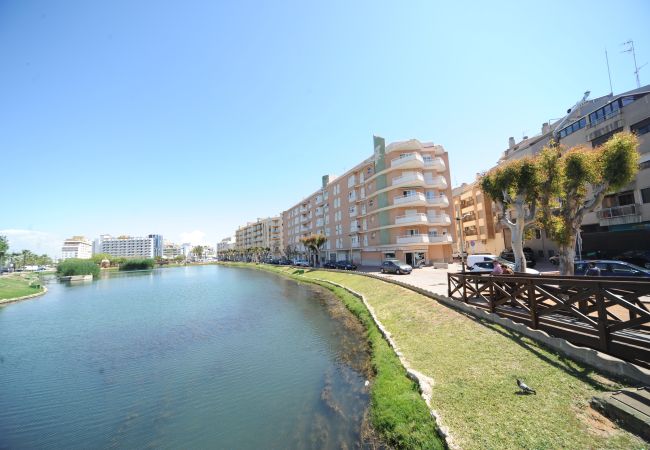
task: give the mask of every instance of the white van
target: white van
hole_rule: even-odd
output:
[[[472,267],[478,262],[494,261],[493,260],[498,257],[497,256],[492,254],[473,254],[466,257],[466,264],[467,268],[471,268]]]

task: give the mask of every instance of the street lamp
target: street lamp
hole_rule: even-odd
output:
[[[461,261],[462,273],[465,273],[465,252],[464,235],[463,231],[462,220],[471,215],[469,212],[461,216],[457,216],[456,219],[459,225],[460,231],[461,254]]]

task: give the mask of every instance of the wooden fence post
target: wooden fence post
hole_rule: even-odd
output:
[[[598,313],[598,326],[600,346],[602,351],[608,352],[609,348],[609,334],[607,328],[607,312],[602,291],[602,287],[599,281],[597,285],[596,296],[596,302]]]
[[[528,293],[530,313],[531,324],[531,328],[537,329],[539,325],[539,321],[537,309],[537,301],[535,293],[535,289],[534,284],[531,278],[528,282]]]
[[[495,309],[494,288],[494,281],[493,277],[490,277],[489,286],[489,308],[490,312],[494,313]]]

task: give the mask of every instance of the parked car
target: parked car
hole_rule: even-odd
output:
[[[292,265],[300,267],[310,267],[310,263],[309,262],[305,260],[295,259],[294,261],[293,259]]]
[[[524,255],[526,260],[527,267],[534,267],[536,264],[536,260],[533,253],[529,251],[524,251]],[[515,259],[513,251],[504,250],[500,255],[501,258],[514,263]]]
[[[506,260],[496,256],[493,260],[487,261],[481,261],[477,262],[472,266],[467,269],[473,273],[491,273],[494,267],[493,262],[495,260],[499,262],[500,264],[508,267],[514,271],[515,264],[511,262]],[[540,271],[527,267],[525,273],[531,275],[539,275]]]
[[[333,261],[325,261],[327,262],[323,263],[323,268],[332,269],[337,269],[337,262]]]
[[[574,262],[574,275],[584,275],[588,268],[590,263],[595,263],[596,267],[600,270],[601,276],[630,277],[635,277],[650,278],[650,270],[623,261],[607,260],[584,260]]]
[[[650,251],[646,250],[631,250],[622,253],[613,257],[612,259],[622,261],[629,263],[648,269],[650,268]]]
[[[411,266],[400,261],[396,259],[388,259],[383,262],[381,268],[381,273],[410,274],[412,270]]]
[[[291,265],[292,263],[292,261],[286,258],[281,258],[278,262],[279,265]]]
[[[493,254],[472,254],[467,257],[466,261],[466,265],[468,268],[473,267],[476,263],[481,262],[491,261],[498,257],[497,256]]]
[[[348,261],[340,261],[336,263],[336,268],[340,270],[357,270],[357,266],[354,264]]]

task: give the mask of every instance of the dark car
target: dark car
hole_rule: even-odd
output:
[[[615,256],[612,259],[629,263],[642,267],[647,269],[650,268],[650,251],[646,250],[630,250]]]
[[[292,261],[286,258],[282,258],[278,260],[278,265],[291,265]]]
[[[337,262],[333,261],[328,261],[324,263],[323,264],[323,268],[332,269],[337,269]]]
[[[584,275],[589,267],[590,263],[594,263],[595,265],[600,271],[600,276],[629,277],[635,277],[650,278],[650,270],[623,261],[607,260],[589,260],[587,261],[576,261],[574,264],[574,275]]]
[[[382,264],[381,269],[381,273],[409,274],[411,273],[412,269],[410,265],[403,263],[396,259],[385,260]]]
[[[524,254],[526,261],[526,266],[533,268],[536,264],[536,260],[532,251],[524,250]],[[514,252],[508,250],[504,250],[500,255],[501,258],[514,263],[515,261]]]
[[[336,268],[340,270],[357,270],[357,266],[352,263],[348,261],[340,261],[336,263]]]

